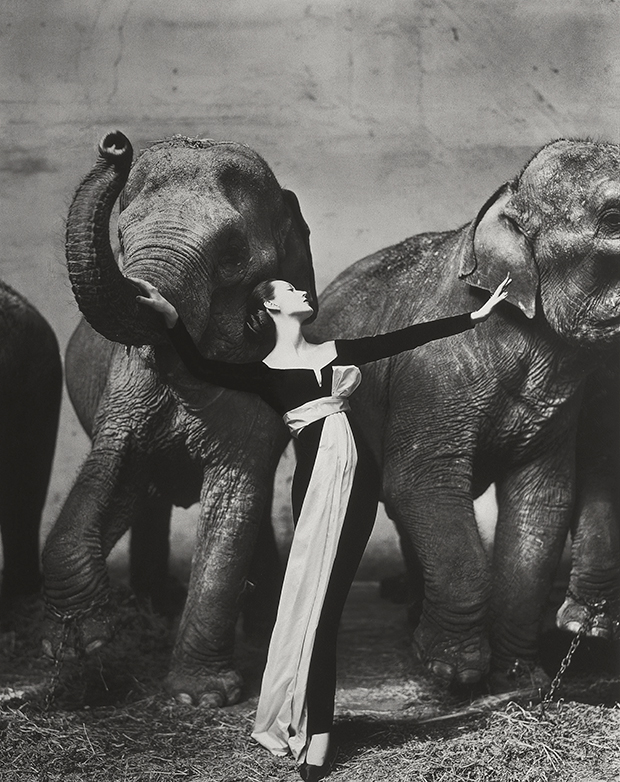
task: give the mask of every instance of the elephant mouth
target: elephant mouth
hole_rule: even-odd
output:
[[[599,327],[605,330],[618,329],[620,328],[620,312],[619,314],[603,320],[599,322]]]
[[[586,342],[595,344],[598,343],[602,345],[617,341],[620,337],[620,315],[616,315],[611,317],[591,323],[589,327],[587,326],[579,330],[578,340],[585,338]]]

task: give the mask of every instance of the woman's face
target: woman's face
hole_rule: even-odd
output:
[[[292,284],[282,280],[277,280],[272,283],[274,292],[272,298],[266,302],[268,309],[270,304],[276,309],[274,314],[278,312],[290,316],[297,316],[305,319],[313,313],[313,309],[310,304],[308,294],[304,291],[297,290]]]

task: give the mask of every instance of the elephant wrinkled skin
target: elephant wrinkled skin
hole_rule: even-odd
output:
[[[232,361],[256,360],[262,354],[244,339],[246,297],[259,281],[273,276],[286,279],[316,298],[308,231],[294,193],[280,188],[267,164],[244,144],[176,137],[153,144],[131,166],[132,150],[129,141],[118,130],[102,139],[99,159],[76,193],[67,222],[67,262],[74,293],[85,319],[69,342],[66,361],[67,383],[74,406],[92,441],[92,449],[46,543],[43,559],[46,599],[49,607],[44,628],[44,650],[56,658],[94,650],[107,641],[113,629],[105,557],[124,531],[132,527],[131,561],[133,587],[159,605],[164,604],[169,520],[172,505],[187,506],[200,500],[199,531],[186,604],[175,643],[167,687],[181,701],[217,705],[236,702],[240,696],[241,681],[232,664],[234,629],[258,535],[270,535],[270,527],[260,523],[268,508],[274,470],[286,436],[282,421],[255,396],[226,390],[194,380],[176,356],[157,317],[136,303],[137,288],[126,277],[139,277],[155,284],[176,307],[204,354]],[[114,259],[108,235],[111,210],[122,189],[119,220],[120,259]],[[277,589],[277,567],[263,561]]]
[[[382,467],[384,500],[389,514],[395,521],[419,588],[421,564],[424,598],[413,642],[419,656],[437,675],[464,683],[479,681],[490,665],[497,688],[511,688],[508,671],[534,672],[541,617],[571,521],[573,525],[573,567],[569,595],[558,615],[558,626],[575,631],[587,621],[586,602],[606,600],[588,629],[589,634],[610,637],[617,620],[620,563],[617,514],[618,387],[617,378],[620,325],[620,147],[610,144],[560,140],[543,147],[516,178],[495,192],[473,222],[455,231],[417,235],[351,265],[327,289],[321,298],[321,314],[313,327],[314,337],[351,337],[388,331],[414,322],[474,310],[509,272],[512,278],[508,299],[489,320],[474,330],[365,367],[364,381],[351,404]],[[499,513],[492,563],[487,560],[474,519],[473,500],[492,483],[496,483]]]
[[[19,294],[0,281],[0,529],[2,536],[4,562],[0,595],[0,609],[4,621],[10,623],[11,610],[21,598],[38,592],[41,585],[39,557],[39,529],[50,476],[57,434],[62,383],[62,369],[56,337],[46,320]]]

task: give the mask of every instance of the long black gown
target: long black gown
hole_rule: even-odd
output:
[[[386,334],[349,340],[334,340],[334,358],[318,370],[307,368],[274,369],[263,362],[236,364],[203,358],[181,320],[168,333],[177,352],[193,376],[230,389],[256,393],[283,417],[294,437],[297,462],[292,485],[292,502],[295,531],[261,689],[253,737],[278,756],[291,752],[299,762],[303,762],[309,736],[332,730],[336,681],[336,638],[342,610],[374,523],[379,495],[379,476],[374,460],[349,410],[348,397],[361,382],[359,366],[474,327],[469,313],[464,314],[415,325]]]

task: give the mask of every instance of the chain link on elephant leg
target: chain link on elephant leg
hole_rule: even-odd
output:
[[[57,619],[63,626],[68,627],[71,623],[88,617],[92,615],[98,610],[108,605],[111,601],[110,596],[108,595],[92,602],[87,608],[69,612],[62,612],[46,600],[45,605],[45,609]]]
[[[108,606],[111,602],[110,595],[106,596],[95,601],[87,608],[68,612],[62,612],[46,600],[44,609],[60,623],[62,630],[56,652],[53,659],[53,670],[49,680],[49,685],[46,689],[44,704],[45,711],[52,707],[61,680],[63,667],[66,661],[64,649],[69,646],[68,642],[76,623],[94,615],[99,610]]]
[[[558,689],[567,670],[571,663],[572,659],[584,637],[597,617],[605,613],[607,609],[607,602],[605,599],[593,600],[581,599],[569,591],[569,596],[574,600],[584,606],[586,610],[586,620],[580,627],[574,638],[572,640],[555,676],[552,681],[548,691],[542,700],[540,706],[541,716],[544,716],[545,708],[551,704],[555,694]]]
[[[71,630],[69,622],[62,623],[62,632],[58,648],[58,654],[54,657],[53,664],[53,670],[48,683],[45,694],[43,707],[45,711],[49,711],[52,707],[55,700],[61,678],[64,661],[62,654],[62,649],[66,646],[67,640]]]

